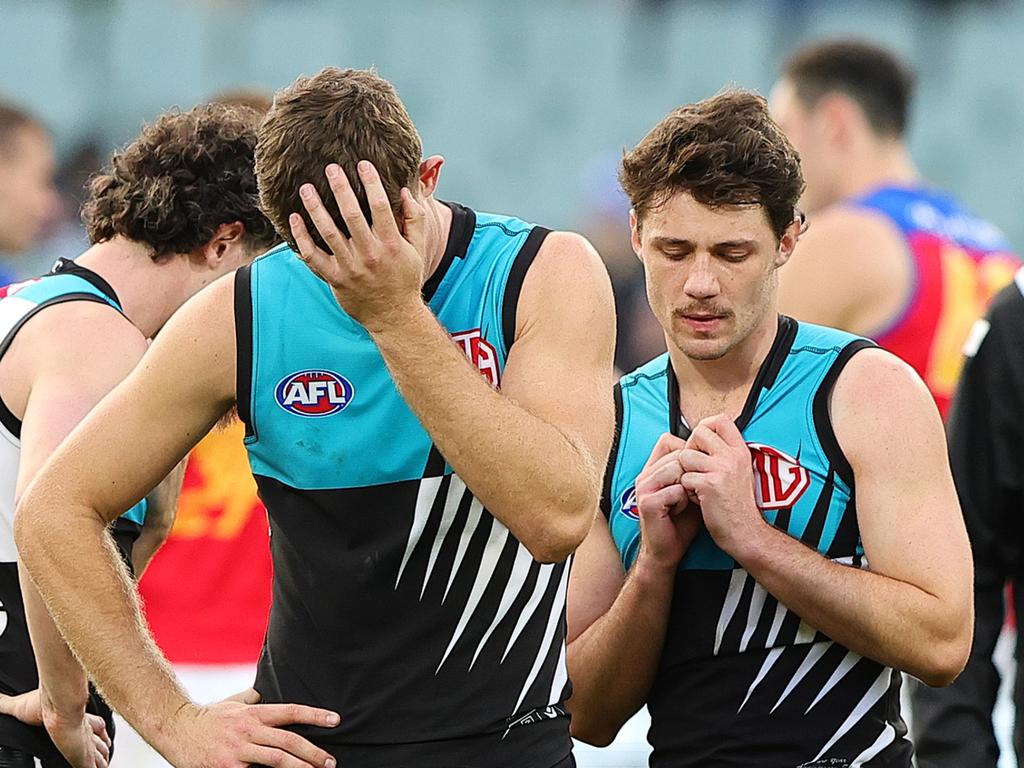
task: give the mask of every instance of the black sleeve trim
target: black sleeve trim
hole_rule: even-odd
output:
[[[619,453],[624,409],[621,383],[616,383],[613,391],[615,406],[615,427],[612,447],[608,460],[602,485],[602,492],[600,504],[601,511],[605,518],[610,520],[612,509],[612,487],[613,477]]]
[[[252,422],[251,406],[253,363],[253,340],[252,336],[253,318],[251,287],[251,264],[238,269],[235,274],[234,293],[234,307],[236,350],[236,404],[238,415],[245,427],[245,436],[250,437],[256,435]]]
[[[855,487],[853,471],[835,435],[829,409],[832,390],[838,377],[854,354],[864,349],[877,347],[874,342],[864,339],[858,339],[847,344],[839,353],[815,394],[813,404],[813,418],[818,437],[827,457],[839,476],[844,480],[851,490]]]
[[[507,357],[514,341],[516,327],[518,302],[526,275],[545,238],[550,234],[551,230],[537,226],[530,232],[515,258],[508,277],[502,303],[502,325],[505,357]]]
[[[41,303],[30,310],[22,317],[17,322],[0,342],[0,359],[4,356],[13,342],[17,334],[27,322],[42,310],[48,307],[73,301],[88,301],[109,306],[120,314],[122,310],[113,306],[105,299],[90,293],[70,293],[62,295]],[[15,437],[20,439],[21,421],[12,413],[7,405],[0,398],[0,423]]]

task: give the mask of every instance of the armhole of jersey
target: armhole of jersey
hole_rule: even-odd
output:
[[[245,437],[255,437],[255,430],[253,425],[251,407],[253,364],[253,301],[251,291],[251,264],[238,269],[235,274],[234,293],[235,338],[236,354],[236,407],[239,418],[245,426]]]
[[[17,322],[0,342],[0,359],[4,356],[13,342],[17,334],[31,318],[47,307],[72,301],[89,301],[104,304],[123,315],[120,308],[110,303],[109,299],[89,293],[68,293],[40,303],[29,311]],[[0,423],[16,438],[20,440],[21,420],[15,416],[0,396]]]
[[[608,521],[612,512],[612,492],[613,478],[620,447],[624,409],[622,388],[620,382],[613,388],[615,408],[615,427],[613,441],[605,472],[600,503],[601,512]]]
[[[814,397],[813,404],[813,419],[819,441],[831,465],[852,491],[854,487],[853,471],[837,439],[834,431],[829,408],[832,389],[838,377],[854,354],[862,350],[877,347],[875,343],[866,339],[857,339],[847,344],[839,353],[823,379]]]
[[[506,283],[502,304],[502,338],[506,360],[515,339],[518,303],[525,277],[537,254],[541,245],[551,230],[539,226],[535,226],[514,258]]]

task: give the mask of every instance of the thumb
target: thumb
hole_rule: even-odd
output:
[[[401,196],[403,211],[403,230],[405,238],[422,254],[424,250],[425,240],[425,210],[423,205],[416,200],[408,188],[402,187]]]
[[[253,688],[250,688],[228,697],[225,701],[232,701],[244,704],[254,705],[260,703],[261,699],[260,693]]]

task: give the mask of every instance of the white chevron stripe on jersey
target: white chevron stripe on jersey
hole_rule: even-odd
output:
[[[801,621],[793,644],[795,645],[811,643],[817,634],[817,630],[812,627],[805,622]]]
[[[817,663],[827,651],[833,645],[833,641],[827,641],[818,643],[812,646],[805,657],[803,661],[796,671],[780,697],[769,712],[774,712]]]
[[[861,768],[866,762],[874,757],[895,741],[896,737],[896,733],[895,729],[891,724],[887,724],[878,738],[871,746],[857,757],[851,765],[851,768]]]
[[[777,661],[785,650],[785,647],[778,647],[773,649],[768,653],[764,662],[755,679],[749,687],[745,697],[736,713],[741,711],[749,699],[753,691],[757,687]]]
[[[492,525],[488,539],[484,549],[473,585],[462,614],[449,644],[438,666],[437,671],[441,668],[463,633],[478,605],[493,575],[509,534],[507,528],[496,519],[492,517]]]
[[[459,541],[456,554],[441,603],[444,603],[462,563],[470,542],[482,518],[483,508],[481,503],[474,498],[469,509],[468,516]]]
[[[566,646],[563,641],[561,648],[548,701],[549,706],[561,703],[562,699],[562,693],[568,680],[568,674],[566,662]]]
[[[739,651],[744,652],[747,648],[748,644],[759,622],[762,609],[764,605],[767,594],[766,590],[759,584],[755,581],[745,629],[741,641]]]
[[[499,624],[506,616],[513,603],[519,596],[520,592],[528,577],[530,568],[534,561],[528,550],[520,543],[516,552],[516,556],[511,573],[506,584],[495,615],[490,625],[482,637],[470,663],[471,670],[483,648]]]
[[[527,624],[533,616],[542,599],[550,580],[555,564],[549,563],[540,565],[533,592],[522,610],[504,651],[501,661],[503,662]]]
[[[571,564],[571,558],[564,563],[561,576],[548,619],[547,625],[532,667],[513,710],[511,714],[515,715],[537,677],[550,651],[551,642],[555,637],[556,629],[563,620],[563,609],[565,601],[567,580]],[[558,642],[562,643],[564,653],[564,640],[558,638]]]
[[[875,703],[884,695],[890,684],[885,678],[893,671],[887,668],[882,671],[851,713],[840,727],[811,762],[821,759],[824,754],[858,722],[859,722]]]
[[[771,647],[777,638],[788,610],[781,602],[778,602],[776,608],[775,615],[767,638],[766,647]]]
[[[434,538],[431,548],[421,590],[420,600],[422,600],[424,594],[441,547],[448,533],[467,490],[465,483],[458,476],[453,474],[451,478],[439,528]]]
[[[716,631],[716,637],[714,649],[714,655],[718,655],[724,634],[738,606],[747,575],[745,570],[737,568],[733,570],[727,593],[720,616]]]
[[[861,656],[849,650],[838,666],[805,712],[807,713],[861,660]]]
[[[420,481],[414,513],[414,517],[409,536],[395,583],[396,591],[406,566],[422,534],[427,522],[440,485],[443,479],[441,476],[424,478]]]

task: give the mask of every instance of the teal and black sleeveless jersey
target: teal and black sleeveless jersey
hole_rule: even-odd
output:
[[[299,732],[337,757],[339,764],[369,768],[550,768],[569,754],[568,718],[562,704],[569,691],[565,664],[564,605],[569,563],[539,564],[505,526],[487,512],[447,464],[397,389],[371,336],[340,308],[329,288],[284,245],[259,259],[236,275],[239,413],[246,425],[249,460],[270,517],[274,578],[272,609],[256,685],[265,702],[298,702],[336,710],[344,718],[336,729],[300,728]],[[433,312],[484,377],[497,388],[515,334],[517,300],[528,269],[547,231],[513,218],[489,215],[452,204],[453,220],[447,249],[423,293]]]
[[[20,461],[22,423],[0,398],[0,694],[14,695],[34,690],[39,686],[37,669],[29,636],[20,586],[17,553],[13,533],[16,488]],[[119,300],[110,285],[97,274],[69,260],[60,259],[48,275],[0,288],[0,359],[5,355],[20,330],[37,314],[52,306],[73,301],[89,301],[102,303],[121,313]],[[0,746],[17,748],[43,760],[47,766],[59,767],[68,765],[42,727],[28,726],[7,715],[0,715]],[[144,499],[113,525],[113,533],[123,557],[130,563],[130,551],[145,516],[146,504]],[[108,707],[96,693],[91,694],[88,710],[107,719],[108,733],[113,734],[113,724]],[[75,387],[75,381],[67,381],[69,390]],[[68,334],[74,334],[77,330],[69,327]]]
[[[665,645],[649,700],[653,768],[854,768],[908,768],[913,751],[899,709],[900,673],[842,647],[809,625],[770,595],[702,529],[678,568]],[[737,424],[751,451],[757,503],[767,521],[830,559],[854,567],[866,567],[855,510],[853,473],[835,438],[828,413],[832,385],[850,356],[873,343],[842,332],[781,317],[775,342],[759,372]],[[620,430],[613,452],[603,502],[613,538],[627,570],[637,558],[640,539],[634,484],[660,435],[669,431],[685,439],[690,433],[680,413],[678,384],[666,354],[623,377],[615,390]]]

